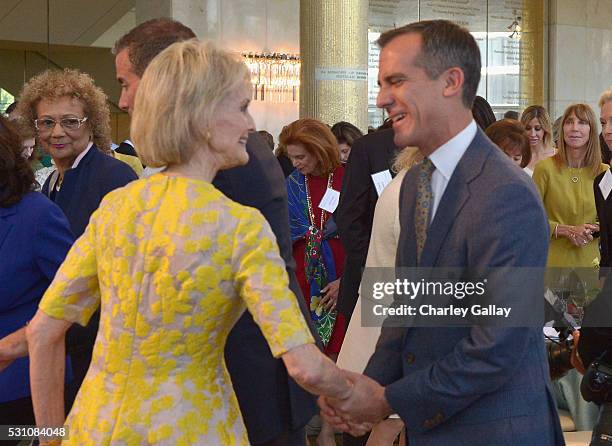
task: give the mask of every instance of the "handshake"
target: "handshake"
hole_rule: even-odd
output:
[[[369,377],[344,370],[340,371],[349,384],[349,389],[343,397],[335,398],[323,395],[319,397],[318,402],[322,417],[335,428],[354,436],[362,436],[371,430],[373,426],[393,413],[385,397],[385,388]]]

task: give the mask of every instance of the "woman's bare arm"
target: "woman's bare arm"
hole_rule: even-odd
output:
[[[37,425],[41,426],[58,427],[64,424],[64,386],[65,364],[65,333],[72,323],[53,318],[39,310],[26,328],[26,334],[30,359],[30,378],[33,404]]]
[[[311,393],[318,395],[324,395],[339,399],[346,399],[350,394],[352,385],[339,368],[328,358],[312,343],[293,348],[281,356],[290,376],[302,387]]]

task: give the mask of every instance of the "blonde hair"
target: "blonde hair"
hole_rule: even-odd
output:
[[[404,169],[409,169],[422,160],[423,156],[418,147],[408,146],[401,150],[397,155],[393,162],[391,169],[394,173],[398,173]]]
[[[131,126],[131,134],[137,153],[145,165],[156,167],[187,162],[201,143],[209,141],[213,116],[220,102],[241,85],[247,85],[251,80],[246,66],[239,58],[220,48],[212,42],[193,39],[175,43],[164,50],[152,61],[145,71],[136,94]]]
[[[536,118],[538,120],[544,131],[543,143],[546,148],[552,149],[554,145],[554,136],[550,117],[545,108],[539,105],[533,105],[526,108],[522,113],[519,121],[526,127],[532,119]]]
[[[604,106],[608,101],[612,100],[612,87],[610,87],[602,93],[599,99],[598,105],[600,108]]]
[[[585,159],[584,167],[588,167],[592,169],[593,175],[597,175],[600,171],[601,159],[601,153],[598,133],[597,120],[594,112],[590,106],[586,104],[579,103],[571,105],[566,109],[561,120],[558,146],[559,150],[553,158],[559,168],[567,166],[568,164],[567,150],[563,128],[566,121],[573,112],[577,118],[588,122],[590,126],[589,137]]]
[[[85,116],[88,118],[85,124],[92,130],[93,141],[100,150],[106,153],[110,153],[111,147],[110,111],[107,102],[107,96],[101,88],[96,86],[93,79],[87,74],[75,69],[53,70],[49,69],[31,78],[24,86],[18,100],[17,112],[22,119],[22,124],[26,126],[32,133],[36,134],[34,122],[37,117],[36,108],[41,100],[55,101],[65,97],[75,98],[83,104]]]

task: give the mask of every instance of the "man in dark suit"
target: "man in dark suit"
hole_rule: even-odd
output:
[[[423,267],[437,274],[441,268],[455,268],[463,279],[477,281],[492,268],[512,269],[508,275],[492,272],[487,287],[488,297],[510,308],[534,308],[543,297],[543,268],[546,262],[549,236],[545,214],[534,186],[525,175],[513,166],[476,126],[470,110],[480,79],[480,54],[477,44],[468,31],[449,21],[436,20],[415,23],[381,34],[378,106],[386,109],[394,123],[395,141],[398,146],[417,146],[426,159],[406,174],[400,193],[400,234],[396,262],[399,267]],[[391,326],[385,323],[375,351],[365,371],[366,376],[347,374],[354,383],[353,394],[346,401],[320,400],[325,416],[338,426],[349,429],[357,422],[377,422],[396,412],[405,423],[409,445],[564,445],[557,412],[551,392],[541,328],[531,321],[530,327],[504,326],[493,319],[486,324],[430,327],[411,325],[407,327]],[[521,267],[542,268],[536,277],[517,291],[510,287]],[[461,305],[455,296],[448,296],[449,303]],[[516,227],[530,227],[529,231],[516,231]]]
[[[389,171],[392,178],[396,174],[390,170],[398,150],[393,141],[393,129],[384,129],[364,136],[356,140],[351,148],[351,152],[348,159],[339,204],[334,216],[338,227],[338,231],[346,253],[344,272],[341,280],[338,301],[338,311],[345,315],[346,321],[350,320],[355,305],[358,297],[358,291],[361,280],[362,270],[365,265],[372,227],[375,206],[379,195],[371,176],[380,172]]]
[[[282,360],[274,359],[264,338],[249,312],[245,312],[232,330],[227,341],[225,352],[226,362],[238,400],[251,444],[265,446],[288,446],[305,444],[304,426],[316,412],[316,405],[313,397],[297,385],[288,375]],[[220,172],[214,180],[214,185],[230,198],[240,203],[260,210],[269,223],[276,236],[281,255],[285,261],[290,280],[290,288],[294,293],[308,322],[310,318],[296,280],[290,237],[286,186],[281,169],[271,150],[256,132],[254,126],[246,146],[250,161],[245,165]],[[149,20],[133,29],[116,42],[114,49],[117,79],[123,88],[119,104],[122,109],[131,113],[140,79],[146,67],[157,54],[174,42],[195,38],[193,31],[180,23],[166,18]]]

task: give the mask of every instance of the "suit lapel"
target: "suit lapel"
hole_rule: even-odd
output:
[[[460,160],[451,177],[436,211],[435,217],[428,230],[427,237],[421,258],[421,266],[435,266],[440,252],[451,229],[455,223],[457,216],[470,197],[469,183],[481,173],[486,158],[490,149],[488,141],[479,128],[475,137]]]

